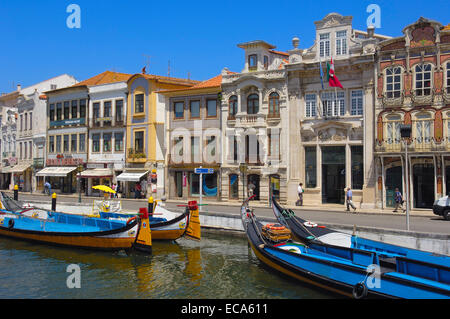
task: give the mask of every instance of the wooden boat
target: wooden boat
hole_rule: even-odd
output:
[[[152,244],[149,223],[148,213],[146,209],[142,210],[140,215],[132,221],[116,221],[100,218],[91,218],[84,216],[69,214],[46,211],[42,210],[36,211],[32,208],[22,209],[16,211],[0,209],[0,235],[18,239],[28,240],[43,243],[81,248],[104,250],[124,250],[128,251],[135,250],[150,253]]]
[[[279,223],[290,229],[294,238],[297,240],[307,244],[314,243],[324,243],[341,247],[353,248],[376,252],[378,254],[388,258],[405,257],[411,259],[424,261],[428,263],[450,267],[450,256],[441,255],[386,243],[359,237],[357,236],[333,230],[313,222],[305,220],[299,217],[290,209],[285,209],[272,197],[272,206],[273,212]]]
[[[278,242],[274,242],[263,235],[263,225],[259,222],[246,201],[241,207],[242,222],[250,245],[257,258],[266,265],[273,269],[298,280],[345,296],[357,298],[395,298],[446,299],[450,298],[450,268],[443,266],[431,265],[423,262],[402,257],[395,258],[394,263],[386,261],[374,252],[354,248],[340,247],[317,242],[306,245],[292,240]],[[426,269],[430,275],[434,273],[435,278],[423,277],[424,269]]]

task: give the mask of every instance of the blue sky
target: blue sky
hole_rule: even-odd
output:
[[[219,74],[224,66],[233,71],[240,71],[243,66],[243,51],[237,47],[238,43],[254,40],[264,40],[277,46],[278,50],[286,51],[292,48],[291,39],[295,36],[300,37],[300,48],[308,48],[313,44],[315,29],[314,22],[321,19],[331,11],[353,16],[353,25],[355,29],[365,30],[368,16],[366,9],[369,4],[377,4],[381,10],[381,28],[375,32],[392,36],[401,36],[403,27],[414,22],[421,16],[436,20],[445,25],[449,23],[450,0],[368,1],[281,1],[239,1],[231,0],[213,1],[170,1],[135,0],[131,1],[99,0],[94,1],[76,0],[66,1],[58,0],[24,1],[0,0],[0,92],[12,92],[18,83],[25,87],[64,73],[70,74],[80,81],[107,70],[129,73],[139,73],[150,55],[149,73],[166,76],[169,59],[171,67],[171,77],[187,77],[189,72],[191,79],[205,80]],[[69,29],[65,22],[70,14],[65,11],[72,2],[81,7],[81,29]]]

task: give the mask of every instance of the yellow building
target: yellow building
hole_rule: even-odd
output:
[[[157,93],[157,91],[162,90],[178,89],[190,87],[198,83],[198,81],[144,74],[134,74],[128,81],[127,121],[126,126],[126,163],[125,172],[118,177],[118,181],[125,182],[125,186],[124,190],[127,196],[135,197],[144,196],[149,192],[153,192],[158,197],[162,196],[164,189],[164,168],[165,148],[164,143],[165,103],[164,96]],[[141,193],[134,195],[137,183],[141,184]],[[156,182],[151,183],[151,176],[155,177],[154,174],[158,177]],[[152,175],[148,174],[150,172],[154,173]]]

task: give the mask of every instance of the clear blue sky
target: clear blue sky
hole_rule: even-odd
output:
[[[25,1],[0,0],[0,92],[11,92],[18,83],[24,87],[64,73],[70,74],[80,81],[107,70],[129,73],[139,73],[146,62],[145,54],[150,56],[150,67],[147,71],[152,74],[167,75],[167,66],[170,59],[172,77],[186,77],[189,71],[191,79],[204,80],[219,74],[223,67],[239,72],[243,66],[243,52],[235,44],[253,40],[264,40],[284,51],[292,48],[291,40],[293,36],[301,37],[300,48],[308,48],[314,43],[315,22],[331,12],[353,16],[353,28],[366,30],[366,21],[369,15],[366,11],[367,5],[374,3],[381,7],[381,28],[375,32],[392,36],[401,36],[403,27],[414,22],[421,16],[439,21],[445,25],[450,23],[450,0],[368,1],[303,1],[228,0],[216,1],[174,1],[130,0],[126,1],[104,0],[87,1],[83,0],[58,0]],[[78,4],[81,9],[81,29],[69,29],[65,24],[70,13],[65,12],[70,3]]]

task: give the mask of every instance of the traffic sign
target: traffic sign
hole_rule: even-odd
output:
[[[196,174],[212,174],[214,173],[214,169],[212,168],[195,168],[194,171]]]

